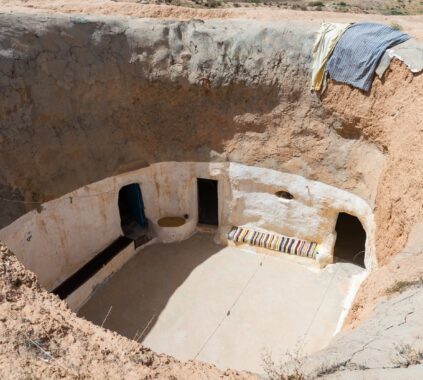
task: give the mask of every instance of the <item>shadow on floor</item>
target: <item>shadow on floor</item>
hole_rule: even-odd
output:
[[[119,271],[97,289],[94,296],[79,310],[78,315],[87,319],[98,325],[102,324],[105,318],[104,327],[117,332],[131,339],[136,338],[141,342],[154,326],[157,319],[172,295],[196,267],[221,250],[222,247],[214,243],[208,234],[197,234],[188,240],[179,243],[151,245],[142,250]],[[110,308],[112,308],[108,316],[107,315]]]

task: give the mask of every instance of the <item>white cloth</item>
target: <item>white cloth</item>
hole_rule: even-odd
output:
[[[322,23],[316,37],[312,52],[313,58],[312,72],[311,89],[318,92],[321,89],[325,74],[325,66],[337,42],[344,32],[351,24],[337,23]]]

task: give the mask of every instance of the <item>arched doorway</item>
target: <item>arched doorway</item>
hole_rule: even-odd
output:
[[[361,223],[358,218],[346,213],[339,213],[335,229],[337,234],[337,237],[334,250],[334,256],[344,261],[351,262],[364,268],[365,266],[364,262],[365,252],[366,233]]]
[[[134,240],[141,234],[144,234],[147,226],[147,223],[144,212],[144,205],[141,190],[139,184],[133,183],[122,187],[119,192],[118,203],[122,231],[124,235]]]

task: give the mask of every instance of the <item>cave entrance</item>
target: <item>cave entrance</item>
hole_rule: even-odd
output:
[[[198,205],[198,223],[202,224],[213,225],[218,225],[218,181],[209,179],[197,178]]]
[[[358,218],[346,213],[339,213],[335,229],[337,234],[337,237],[334,250],[334,256],[339,259],[353,263],[364,268],[365,266],[364,262],[365,252],[366,233],[361,223]]]
[[[136,182],[122,187],[119,192],[118,203],[119,210],[121,221],[121,227],[124,235],[133,238],[139,235],[140,230],[144,232],[147,225],[144,210],[144,205],[140,186]]]

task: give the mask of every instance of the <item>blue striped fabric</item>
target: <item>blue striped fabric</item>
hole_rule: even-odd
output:
[[[372,82],[376,68],[385,50],[409,39],[408,35],[397,31],[392,28],[385,25],[370,23],[357,23],[349,27],[344,33],[337,43],[333,52],[327,63],[326,70],[332,79],[339,82],[343,82],[366,91],[371,87]]]

